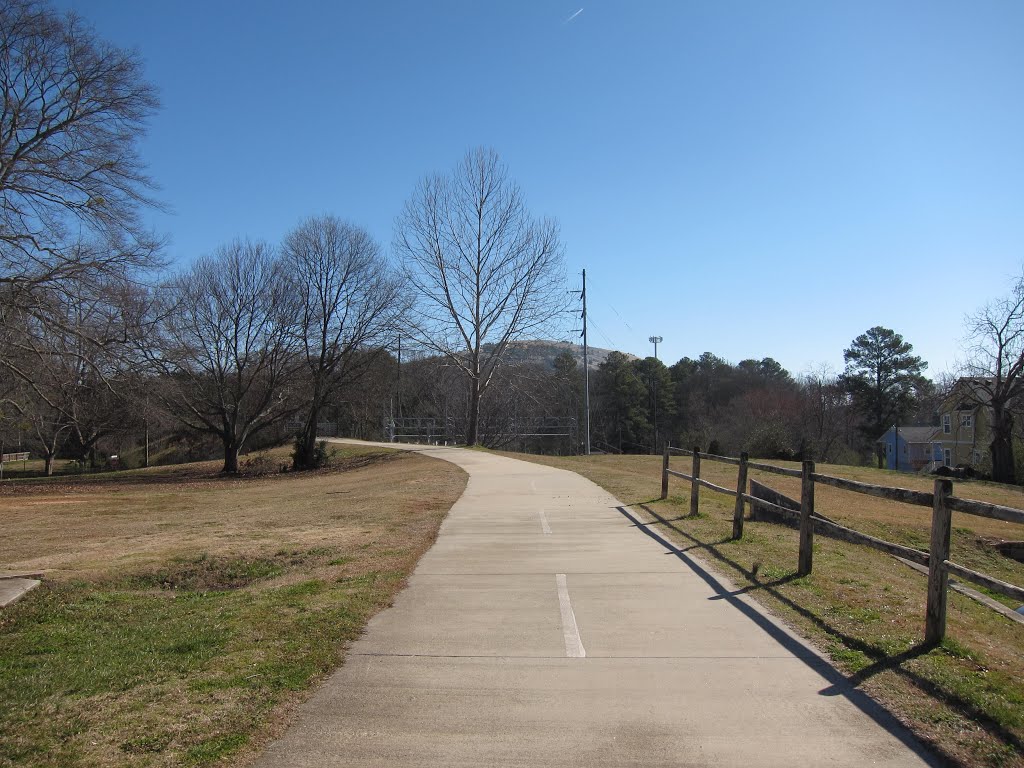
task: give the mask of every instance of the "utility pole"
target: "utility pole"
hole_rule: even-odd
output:
[[[653,409],[654,421],[654,453],[658,453],[658,390],[657,386],[658,382],[658,371],[656,365],[653,372],[653,389],[654,405]],[[663,341],[663,337],[659,336],[650,336],[649,340],[654,346],[654,355],[656,362],[658,362],[657,345]]]
[[[897,471],[899,470],[899,427],[898,422],[894,424],[894,460],[893,469]]]
[[[586,269],[582,270],[582,328],[584,375],[585,382],[584,393],[585,446],[585,455],[591,455],[591,442],[589,396],[589,360],[587,330],[587,309],[586,286]]]

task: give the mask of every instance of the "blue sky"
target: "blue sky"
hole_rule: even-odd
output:
[[[422,175],[451,169],[469,148],[485,144],[499,151],[535,213],[560,220],[570,277],[587,268],[593,344],[646,356],[650,334],[662,335],[659,356],[669,362],[710,351],[731,360],[772,356],[796,374],[822,362],[841,369],[843,347],[873,324],[902,333],[936,373],[952,368],[960,354],[964,314],[1005,292],[1024,265],[1024,5],[1015,0],[656,2],[240,2],[61,0],[93,23],[102,37],[139,50],[164,103],[141,149],[173,215],[153,214],[153,226],[171,236],[170,256],[185,262],[241,235],[276,242],[304,216],[331,212],[364,227],[388,247],[394,218]]]

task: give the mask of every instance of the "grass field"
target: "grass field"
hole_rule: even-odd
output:
[[[671,479],[669,500],[659,501],[661,458],[650,456],[541,457],[511,454],[520,458],[576,471],[597,483],[634,509],[653,531],[705,562],[821,648],[854,683],[880,701],[949,764],[959,766],[1024,766],[1024,627],[962,595],[950,592],[947,642],[933,650],[922,646],[927,579],[891,557],[867,548],[816,537],[813,574],[797,578],[798,532],[782,525],[747,521],[742,541],[730,541],[734,499],[702,488],[699,516],[689,517],[689,482]],[[820,486],[816,488],[816,510],[836,521],[866,533],[925,550],[929,549],[930,510]],[[996,539],[1024,539],[1023,526],[953,513],[952,560],[1019,585],[1024,584],[1024,565],[997,554],[986,542]],[[819,465],[818,471],[865,482],[931,491],[933,480],[865,468]],[[980,482],[954,482],[954,495],[1024,508],[1024,490]],[[736,467],[704,460],[701,475],[724,487],[736,487]],[[799,480],[753,471],[751,477],[799,500]],[[689,458],[679,457],[672,464],[688,474]]]
[[[109,474],[5,483],[0,489],[4,535],[0,541],[0,570],[45,570],[44,585],[0,613],[0,766],[202,766],[242,760],[283,729],[303,692],[342,661],[346,644],[358,636],[370,616],[389,603],[435,535],[444,515],[465,487],[465,474],[453,465],[409,454],[345,446],[332,469],[310,474],[273,474],[235,478],[219,477],[217,462]],[[250,462],[272,469],[287,459],[282,451]]]

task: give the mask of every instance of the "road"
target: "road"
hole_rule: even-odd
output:
[[[301,707],[296,723],[257,759],[262,768],[353,766],[845,766],[920,766],[933,764],[909,734],[793,634],[687,554],[676,551],[598,486],[573,473],[475,451],[420,447],[422,453],[456,463],[470,475],[468,485],[393,607],[379,613],[349,651],[345,664]]]

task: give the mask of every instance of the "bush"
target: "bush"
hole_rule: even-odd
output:
[[[793,460],[796,455],[790,444],[789,437],[783,425],[771,422],[767,422],[760,425],[749,438],[748,453],[753,457],[769,459]]]
[[[316,442],[310,464],[301,468],[308,469],[314,469],[328,466],[337,452],[333,449],[329,449],[327,442],[323,440]],[[297,435],[295,439],[294,448],[292,454],[292,464],[293,468],[299,468],[299,464],[298,460],[301,449],[301,435]]]
[[[262,475],[271,473],[277,471],[278,468],[275,462],[270,459],[267,454],[261,451],[246,457],[241,464],[241,469],[243,473],[251,475]]]

